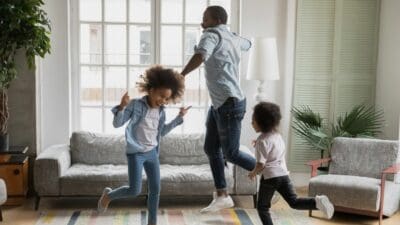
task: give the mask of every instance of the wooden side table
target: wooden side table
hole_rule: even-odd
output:
[[[3,205],[21,205],[26,197],[28,189],[28,156],[24,154],[27,152],[28,148],[26,147],[10,147],[10,150],[6,152],[0,152],[0,177],[5,180],[8,195],[6,203]]]

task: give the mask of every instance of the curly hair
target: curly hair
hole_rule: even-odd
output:
[[[228,15],[226,11],[223,7],[214,5],[215,6],[210,6],[206,8],[206,11],[208,11],[213,19],[221,21],[222,24],[226,24],[228,19]]]
[[[261,102],[254,106],[253,118],[263,133],[267,133],[272,131],[276,131],[279,125],[281,119],[281,115],[280,108],[279,106],[273,103],[267,102]]]
[[[142,81],[136,83],[140,92],[144,92],[148,93],[152,89],[166,88],[171,90],[172,92],[170,99],[174,104],[181,99],[183,95],[185,87],[184,84],[184,77],[176,71],[172,69],[166,69],[159,65],[155,65],[145,71],[145,74],[141,76]]]

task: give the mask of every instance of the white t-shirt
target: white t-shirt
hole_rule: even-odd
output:
[[[256,162],[264,164],[265,168],[261,172],[265,180],[274,177],[284,176],[289,174],[286,164],[285,159],[285,144],[282,137],[279,133],[275,132],[268,133],[263,133],[258,137],[256,141],[255,148]]]
[[[149,107],[147,111],[146,115],[140,122],[136,130],[136,138],[137,142],[143,146],[144,146],[144,152],[148,152],[156,147],[158,143],[157,139],[158,129],[160,117],[160,109],[158,108],[151,108]]]

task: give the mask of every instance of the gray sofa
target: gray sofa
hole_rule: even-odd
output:
[[[70,144],[51,146],[39,154],[35,161],[34,170],[34,186],[38,197],[35,206],[37,210],[41,197],[66,197],[89,196],[99,196],[105,187],[115,188],[128,183],[125,149],[125,139],[123,135],[108,135],[85,132],[76,132],[71,135]],[[170,134],[162,138],[160,145],[161,197],[166,196],[210,196],[214,189],[214,185],[208,159],[203,150],[204,136],[199,134],[181,135]],[[249,180],[247,176],[248,171],[228,163],[225,171],[229,192],[234,195],[252,195],[256,199],[257,183]],[[142,195],[147,195],[147,187],[146,176],[143,171]],[[244,145],[240,150],[253,154]]]
[[[331,151],[331,158],[313,161],[308,164],[312,166],[312,177],[309,184],[309,196],[321,195],[322,194],[327,195],[334,205],[336,211],[341,211],[374,216],[379,216],[379,224],[382,224],[382,215],[390,216],[398,211],[400,203],[400,156],[399,141],[393,141],[373,139],[357,138],[342,138],[335,138],[333,144]],[[316,176],[316,169],[322,162],[330,162],[329,174]]]

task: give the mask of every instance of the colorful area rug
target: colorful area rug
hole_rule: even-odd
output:
[[[83,211],[54,211],[42,212],[36,225],[147,225],[147,211],[133,210],[109,211],[103,214],[99,214],[95,211],[91,210],[87,210]],[[223,210],[217,213],[205,214],[199,213],[199,210],[162,210],[158,217],[158,225],[261,225],[256,209],[229,209],[227,210]],[[312,225],[312,223],[304,212],[289,209],[287,210],[273,210],[272,214],[274,225]]]

